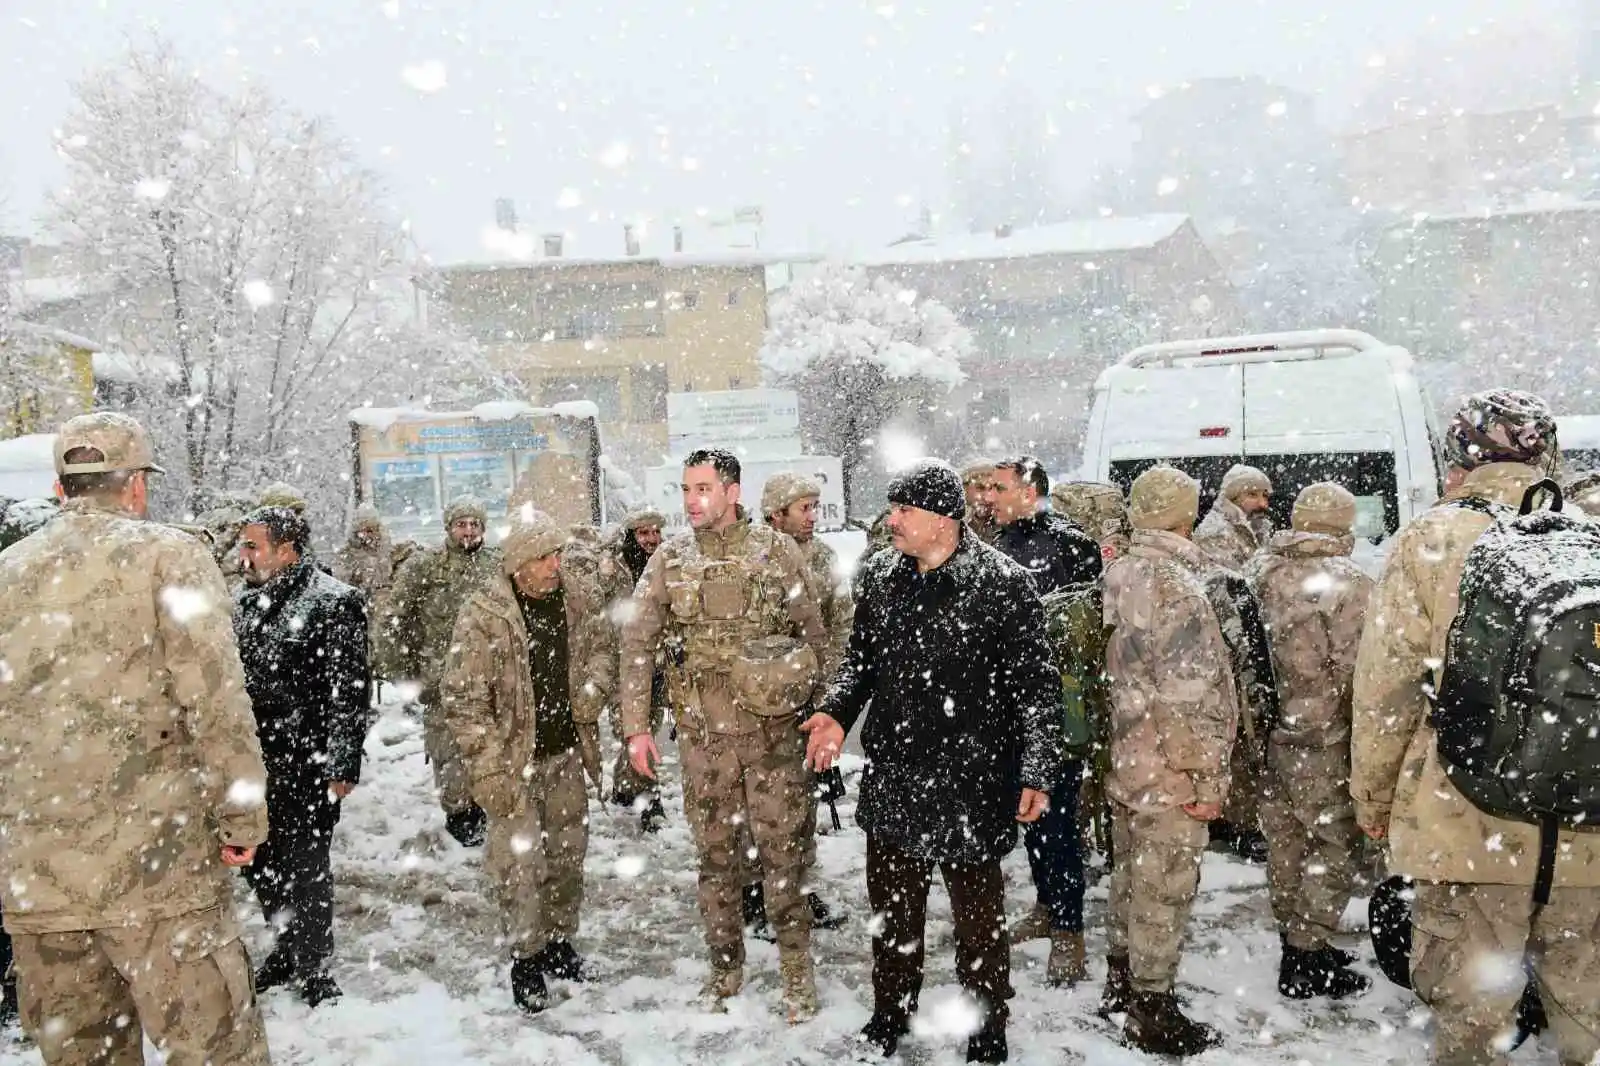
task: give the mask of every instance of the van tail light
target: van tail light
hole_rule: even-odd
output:
[[[1225,426],[1214,426],[1200,428],[1199,435],[1201,438],[1212,439],[1229,437],[1232,428]]]

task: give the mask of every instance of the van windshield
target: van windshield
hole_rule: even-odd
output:
[[[1249,456],[1242,458],[1222,456],[1175,456],[1162,459],[1112,460],[1110,477],[1125,493],[1140,473],[1161,461],[1179,468],[1201,481],[1201,509],[1202,517],[1211,506],[1225,471],[1236,462],[1244,462],[1262,469],[1275,485],[1270,510],[1274,529],[1289,529],[1294,500],[1303,488],[1321,481],[1335,481],[1357,496],[1356,536],[1376,543],[1399,530],[1399,514],[1394,455],[1386,452],[1321,452],[1311,453]]]

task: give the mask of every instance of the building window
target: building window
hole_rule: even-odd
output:
[[[699,301],[699,296],[698,292],[683,292],[681,298],[683,310],[693,310],[697,309]]]
[[[990,388],[977,394],[968,402],[968,416],[970,421],[979,424],[988,424],[998,422],[1009,422],[1011,418],[1009,390],[1002,388]]]
[[[727,306],[732,307],[738,306],[740,299],[741,290],[737,288],[729,290],[727,297]]]
[[[663,334],[662,292],[658,284],[641,282],[551,282],[544,285],[538,296],[538,336],[551,340],[581,340],[597,336],[610,338],[656,336]]]
[[[641,364],[632,369],[630,386],[631,396],[631,421],[645,423],[656,423],[665,421],[667,417],[667,395],[669,386],[667,370],[664,364]]]
[[[617,376],[603,375],[568,375],[552,374],[543,376],[541,383],[541,402],[548,405],[560,402],[589,401],[597,405],[601,422],[619,422],[623,420],[623,409],[620,380]]]

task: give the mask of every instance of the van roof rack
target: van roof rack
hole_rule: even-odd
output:
[[[1123,355],[1115,365],[1126,367],[1140,367],[1154,365],[1171,366],[1174,360],[1205,357],[1220,357],[1277,352],[1311,352],[1318,356],[1328,350],[1339,349],[1361,352],[1376,351],[1392,347],[1361,331],[1349,329],[1325,329],[1172,341],[1141,346]]]

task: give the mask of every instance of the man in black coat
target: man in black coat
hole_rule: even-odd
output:
[[[239,537],[245,584],[236,602],[235,629],[267,772],[269,836],[246,873],[269,922],[279,930],[276,945],[255,977],[258,990],[291,983],[312,1007],[342,994],[328,970],[332,954],[333,891],[330,848],[340,802],[358,783],[368,708],[367,620],[361,593],[320,571],[306,556],[310,530],[303,516],[287,508],[262,508],[247,516]]]
[[[1001,859],[1015,847],[1018,823],[1033,823],[1044,813],[1060,758],[1060,680],[1046,636],[1043,607],[1025,570],[978,540],[961,522],[966,508],[960,476],[943,463],[926,459],[891,483],[889,525],[896,550],[876,553],[859,576],[855,625],[837,680],[819,712],[801,726],[809,735],[807,761],[820,773],[833,763],[848,731],[870,706],[861,737],[869,761],[861,787],[857,818],[867,835],[868,901],[883,923],[873,943],[874,1015],[859,1039],[881,1054],[892,1054],[909,1027],[921,988],[927,898],[935,866],[941,870],[950,895],[956,932],[958,980],[986,1011],[983,1026],[968,1042],[968,1062],[1005,1062],[1010,974]]]
[[[1068,518],[1049,510],[1049,477],[1042,464],[1030,455],[997,462],[984,497],[998,529],[992,546],[1028,569],[1042,598],[1077,593],[1085,609],[1098,609],[1098,584],[1103,567],[1099,543]],[[1078,820],[1078,799],[1084,767],[1082,758],[1065,758],[1051,781],[1051,806],[1044,817],[1024,830],[1024,842],[1036,891],[1036,905],[1032,914],[1011,928],[1014,940],[1051,939],[1046,979],[1053,985],[1072,985],[1086,978],[1083,913],[1085,881]],[[1077,678],[1085,688],[1090,678]]]

